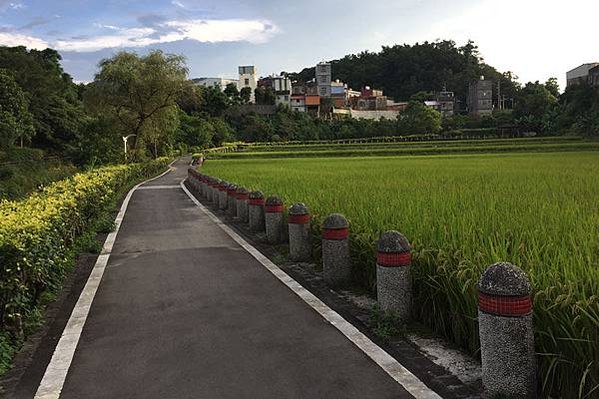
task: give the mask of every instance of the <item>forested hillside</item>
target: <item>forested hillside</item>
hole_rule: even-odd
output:
[[[516,77],[510,72],[500,73],[493,67],[484,63],[476,45],[471,41],[460,47],[452,40],[442,40],[442,41],[386,46],[379,52],[364,51],[360,53],[347,55],[340,59],[331,61],[333,79],[339,79],[355,89],[359,89],[366,85],[385,90],[385,94],[397,100],[408,100],[414,95],[421,92],[440,91],[444,89],[455,92],[460,100],[465,101],[469,82],[482,76],[501,83],[501,93],[509,98],[514,97],[519,87]],[[307,82],[314,77],[314,67],[304,69],[292,77]]]

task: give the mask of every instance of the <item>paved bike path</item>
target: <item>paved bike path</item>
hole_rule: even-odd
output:
[[[412,398],[409,393],[363,352],[273,275],[196,206],[178,185],[186,175],[187,165],[180,160],[167,175],[142,186],[133,194],[84,327],[61,393],[62,398]]]

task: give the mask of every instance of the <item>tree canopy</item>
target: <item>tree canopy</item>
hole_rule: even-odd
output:
[[[7,149],[11,148],[14,144],[16,140],[19,140],[22,147],[23,141],[30,139],[34,132],[33,122],[33,118],[29,111],[29,102],[25,94],[8,71],[0,69],[0,148]]]
[[[60,64],[61,58],[57,51],[50,49],[40,51],[36,50],[28,50],[24,47],[0,47],[0,68],[8,70],[29,101],[29,111],[32,115],[35,133],[31,138],[31,145],[52,151],[64,153],[73,150],[73,143],[77,143],[83,125],[86,119],[78,94],[77,86],[73,83],[71,77],[64,72]]]
[[[177,110],[177,100],[185,87],[188,70],[182,56],[167,54],[160,51],[153,51],[143,57],[133,53],[121,52],[111,58],[103,60],[99,63],[100,70],[86,94],[86,101],[91,108],[114,116],[124,135],[135,135],[137,143],[150,143],[153,156],[158,156],[159,146],[167,143],[169,138],[174,132],[178,123]]]
[[[332,61],[332,79],[339,79],[355,89],[369,86],[379,89],[383,89],[386,95],[397,100],[408,100],[414,95],[420,92],[440,91],[444,89],[455,92],[459,100],[465,101],[468,91],[468,84],[482,75],[491,80],[500,81],[502,94],[510,97],[514,95],[518,88],[517,78],[510,72],[501,74],[494,68],[484,63],[476,45],[470,41],[462,46],[457,46],[455,42],[450,40],[439,40],[441,41],[389,46],[383,46],[380,52],[365,51],[357,54],[347,55],[340,59]],[[296,74],[289,74],[293,80],[308,81],[314,78],[314,67],[309,67]]]

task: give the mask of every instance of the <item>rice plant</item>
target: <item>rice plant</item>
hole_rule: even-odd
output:
[[[415,300],[417,317],[432,328],[475,354],[479,351],[476,288],[479,276],[488,265],[501,260],[512,262],[528,272],[534,288],[534,321],[539,367],[539,384],[543,397],[599,397],[599,153],[589,152],[458,155],[418,157],[392,157],[243,159],[209,160],[203,168],[203,172],[255,189],[281,196],[287,203],[304,202],[310,207],[317,225],[330,212],[343,212],[351,222],[352,253],[356,264],[356,281],[371,290],[375,289],[374,245],[380,233],[389,229],[398,229],[410,239],[414,247]]]

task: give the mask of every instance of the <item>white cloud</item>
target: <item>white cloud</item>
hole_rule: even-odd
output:
[[[166,25],[175,29],[175,31],[161,38],[166,41],[171,41],[185,39],[195,40],[201,42],[228,42],[247,41],[253,43],[263,43],[267,41],[278,32],[278,28],[268,22],[256,20],[250,20],[232,19],[230,20],[207,20],[175,21],[167,22]]]
[[[263,43],[267,41],[279,32],[278,28],[268,21],[235,19],[227,20],[202,20],[168,21],[155,27],[131,28],[120,28],[115,26],[96,23],[95,27],[114,31],[108,34],[59,40],[50,43],[38,38],[17,34],[0,34],[0,45],[24,45],[31,48],[45,47],[49,46],[63,51],[86,52],[92,52],[110,48],[142,47],[183,40],[190,40],[209,43],[246,41],[252,43]]]
[[[93,26],[100,28],[114,30],[120,30],[120,28],[116,26],[112,25],[108,25],[99,23],[93,23]]]
[[[9,8],[13,9],[14,10],[21,9],[25,8],[24,4],[20,3],[9,3]]]
[[[154,29],[150,28],[135,28],[131,29],[119,29],[117,34],[95,36],[87,38],[67,40],[58,40],[53,44],[56,49],[64,51],[87,52],[92,52],[107,48],[130,47],[141,47],[157,43],[155,39],[150,39],[149,36],[154,33]]]
[[[184,8],[186,8],[184,4],[183,5],[180,1],[176,0],[172,0],[174,1],[171,1],[171,4],[178,7],[186,9]]]
[[[13,46],[24,46],[28,48],[33,49],[42,50],[50,47],[48,43],[41,39],[31,36],[8,32],[0,32],[0,45],[12,47]]]

